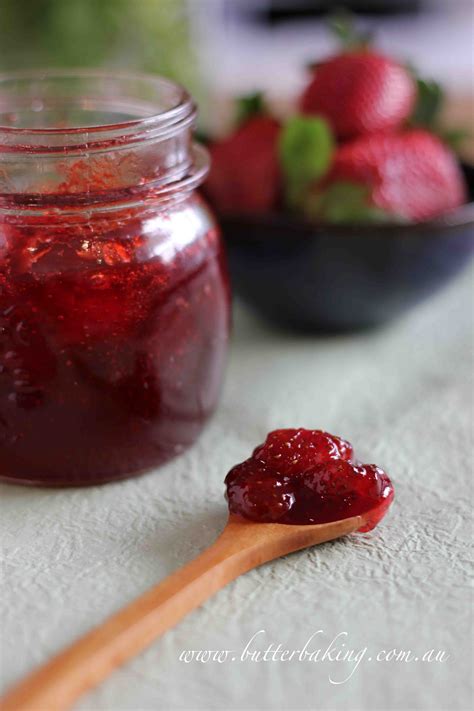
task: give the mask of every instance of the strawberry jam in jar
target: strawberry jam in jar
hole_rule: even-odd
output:
[[[144,75],[89,73],[14,75],[0,79],[0,477],[10,482],[53,485],[85,485],[127,477],[156,466],[179,453],[196,439],[217,404],[225,362],[229,327],[229,287],[221,243],[213,218],[196,190],[208,171],[207,153],[191,140],[196,107],[184,90],[169,81]]]

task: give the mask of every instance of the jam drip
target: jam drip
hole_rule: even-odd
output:
[[[373,529],[384,516],[394,497],[394,491],[390,479],[382,469],[372,464],[361,464],[353,459],[353,448],[349,443],[338,437],[319,430],[300,429],[281,429],[270,433],[264,443],[256,448],[250,458],[232,468],[226,477],[227,495],[230,512],[255,521],[291,524],[319,524],[365,514],[365,523],[359,530],[363,532]]]

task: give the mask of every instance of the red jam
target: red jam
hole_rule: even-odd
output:
[[[375,465],[361,464],[353,460],[353,450],[351,445],[343,439],[319,430],[300,429],[278,429],[270,433],[264,443],[256,448],[250,458],[232,468],[226,477],[227,495],[230,512],[254,521],[290,524],[319,524],[365,514],[365,523],[359,530],[363,532],[373,529],[383,518],[394,498],[394,491],[390,479],[384,471]]]
[[[196,198],[167,215],[149,217],[142,211],[66,227],[52,217],[46,225],[0,223],[0,473],[1,477],[56,484],[89,483],[120,477],[159,464],[192,443],[215,406],[218,397],[227,346],[228,324],[228,289],[218,233],[205,228],[205,210]],[[193,232],[183,235],[178,225],[188,216]],[[194,227],[190,217],[202,215]],[[183,236],[189,243],[179,248]]]
[[[229,288],[220,239],[212,216],[194,189],[202,182],[207,170],[206,153],[192,146],[191,133],[196,110],[189,96],[179,87],[159,78],[109,75],[93,72],[73,77],[37,75],[31,79],[0,80],[0,478],[15,482],[69,485],[97,483],[128,476],[156,466],[183,450],[195,440],[217,403],[225,363],[229,326]],[[67,128],[78,119],[80,128]]]

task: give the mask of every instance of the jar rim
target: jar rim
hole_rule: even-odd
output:
[[[61,212],[62,217],[73,216],[77,217],[84,212],[89,216],[98,213],[105,215],[112,212],[136,208],[138,206],[145,208],[159,202],[164,202],[175,199],[180,195],[185,195],[189,194],[201,185],[209,171],[209,158],[207,150],[198,143],[193,143],[191,151],[192,163],[187,173],[172,181],[150,183],[133,191],[120,191],[102,192],[95,195],[90,193],[41,195],[42,194],[12,195],[5,196],[0,193],[0,216],[19,217],[23,220],[31,216],[35,217],[42,216],[48,221],[50,213],[50,199],[53,198],[55,212]]]
[[[192,190],[202,182],[208,170],[207,152],[192,143],[191,134],[196,116],[196,106],[187,91],[177,83],[156,75],[130,72],[87,70],[45,70],[0,74],[0,215],[55,210],[67,211],[120,209],[124,205],[167,199]]]
[[[0,73],[0,151],[48,152],[62,150],[103,149],[104,145],[111,147],[118,142],[121,146],[143,140],[159,140],[194,123],[196,115],[196,107],[189,93],[180,85],[161,76],[139,72],[81,69],[44,69],[40,70]],[[96,83],[98,87],[103,86],[127,87],[136,86],[147,94],[147,100],[135,105],[137,111],[141,110],[145,115],[131,116],[124,120],[84,123],[79,125],[53,126],[15,126],[15,106],[12,102],[11,92],[16,85],[29,90],[23,99],[24,107],[38,117],[43,109],[45,97],[42,93],[50,85],[56,82],[66,84],[78,81]],[[94,100],[86,97],[80,100],[78,110],[87,110],[94,104]],[[118,96],[105,92],[111,106]],[[11,122],[7,125],[4,118],[11,115]],[[127,104],[126,108],[131,111],[133,105]],[[137,94],[134,98],[138,102],[141,97]]]

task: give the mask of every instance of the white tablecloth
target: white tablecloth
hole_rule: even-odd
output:
[[[379,332],[318,338],[286,335],[269,328],[241,309],[237,309],[230,364],[221,406],[204,436],[193,449],[161,470],[123,483],[78,490],[44,490],[4,486],[0,503],[5,561],[2,574],[3,634],[1,672],[6,687],[145,589],[199,553],[216,535],[227,519],[221,480],[231,465],[240,460],[273,428],[288,426],[322,427],[349,438],[364,461],[374,461],[389,470],[396,487],[396,501],[385,521],[372,533],[350,537],[287,557],[253,571],[227,587],[158,642],[77,704],[79,710],[269,709],[424,710],[462,710],[469,708],[472,618],[468,603],[473,401],[472,272],[468,271],[446,290],[404,318]],[[258,662],[252,653],[272,645],[300,652],[315,632],[306,654],[321,648],[319,661],[295,654],[289,662],[271,658]],[[225,663],[180,662],[182,650],[233,650]],[[392,649],[418,657],[418,662],[389,659]],[[428,651],[444,652],[444,661],[422,661]],[[352,662],[333,659],[353,649]]]

